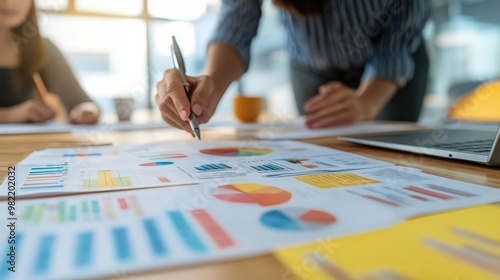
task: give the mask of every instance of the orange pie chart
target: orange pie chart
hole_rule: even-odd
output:
[[[248,204],[258,204],[261,206],[269,206],[278,205],[287,202],[292,197],[291,193],[276,187],[254,184],[232,184],[220,186],[211,194],[217,199],[229,202]]]

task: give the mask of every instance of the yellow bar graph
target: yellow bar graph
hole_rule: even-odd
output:
[[[97,170],[97,179],[84,180],[83,183],[84,188],[97,188],[118,187],[129,187],[134,185],[130,177],[113,177],[112,170]]]
[[[111,170],[99,170],[97,175],[98,179],[98,184],[100,187],[103,186],[117,186],[115,179],[112,177],[112,173]]]

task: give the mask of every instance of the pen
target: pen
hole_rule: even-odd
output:
[[[48,92],[39,73],[37,72],[36,71],[33,75],[33,83],[35,88],[35,92],[40,101],[46,105],[47,105],[47,100],[46,98],[48,94]]]
[[[176,40],[175,36],[172,36],[172,41],[171,50],[174,67],[176,68],[181,78],[182,83],[189,102],[191,101],[191,96],[189,83],[188,83],[185,75],[186,71],[184,61],[179,47]],[[191,112],[188,121],[193,132],[196,136],[198,140],[201,140],[201,134],[198,122],[191,109]]]

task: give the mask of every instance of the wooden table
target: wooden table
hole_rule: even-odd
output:
[[[153,130],[132,132],[112,133],[100,132],[77,136],[69,134],[20,135],[0,136],[0,179],[6,175],[7,166],[13,165],[35,150],[47,148],[62,147],[75,147],[84,145],[115,144],[133,144],[146,143],[154,141],[179,140],[190,140],[189,136],[184,132]],[[428,157],[413,154],[373,148],[342,142],[333,137],[317,139],[312,139],[305,142],[321,145],[400,165],[420,169],[427,173],[477,184],[500,188],[500,169],[476,164]],[[223,262],[192,266],[174,269],[162,270],[124,275],[118,274],[106,279],[145,279],[149,280],[164,279],[244,279],[290,279],[290,274],[269,254],[264,256],[241,260]],[[237,136],[215,130],[204,132],[204,139],[237,139]]]

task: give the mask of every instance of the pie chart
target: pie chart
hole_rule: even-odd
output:
[[[233,157],[257,156],[265,155],[273,152],[273,150],[265,148],[240,147],[216,147],[218,148],[213,148],[200,150],[200,153],[210,155],[216,156]]]
[[[212,195],[219,200],[236,203],[251,204],[257,204],[261,206],[271,206],[281,204],[287,202],[291,198],[291,194],[287,191],[274,187],[256,184],[233,184],[227,185],[220,186],[214,191]]]
[[[149,167],[156,166],[165,166],[173,164],[173,162],[164,161],[162,162],[150,162],[139,164],[139,166],[145,166]]]
[[[287,209],[273,210],[266,213],[261,216],[260,221],[266,226],[273,229],[289,231],[304,231],[324,228],[333,224],[336,222],[336,217],[329,213],[320,210],[301,208],[285,208]]]

